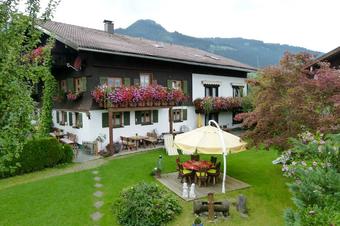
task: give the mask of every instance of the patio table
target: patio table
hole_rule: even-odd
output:
[[[189,160],[187,161],[182,163],[183,167],[190,170],[194,170],[197,171],[203,168],[211,168],[213,165],[213,163],[209,161],[205,160],[196,161],[194,160]]]
[[[142,136],[136,135],[138,136],[134,136],[128,137],[129,139],[134,141],[136,142],[136,146],[137,150],[139,146],[141,143],[144,147],[145,146],[144,142],[144,138],[145,139],[149,138],[146,136]]]

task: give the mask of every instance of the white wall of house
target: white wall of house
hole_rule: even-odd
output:
[[[192,76],[192,96],[194,100],[198,98],[202,98],[205,96],[205,92],[204,81],[208,81],[220,84],[218,91],[218,95],[221,97],[233,97],[233,92],[232,85],[244,85],[244,95],[246,95],[247,91],[246,81],[245,83],[246,78],[231,77],[215,75],[203,74],[197,74],[193,73]],[[219,125],[227,125],[228,128],[232,128],[239,127],[241,124],[234,124],[233,126],[232,119],[232,112],[219,112]],[[205,118],[202,114],[202,121],[204,125]]]
[[[246,94],[246,85],[245,78],[231,77],[214,75],[204,74],[197,74],[193,73],[192,76],[192,87],[193,91],[192,96],[194,101],[197,98],[203,98],[205,95],[205,91],[203,83],[203,81],[207,81],[220,82],[219,92],[219,96],[224,97],[232,97],[233,93],[232,92],[232,84],[239,85],[244,85],[244,94]]]
[[[109,127],[102,128],[102,113],[108,110],[100,110],[90,111],[90,120],[84,112],[83,114],[83,127],[78,129],[72,127],[67,124],[63,125],[56,123],[56,110],[53,110],[53,123],[54,127],[64,130],[64,133],[72,133],[77,135],[77,143],[82,144],[82,142],[91,142],[95,140],[99,135],[104,134],[106,135],[106,140],[104,143],[105,146],[109,141]],[[169,111],[166,107],[158,110],[158,122],[147,125],[135,124],[135,112],[133,111],[130,112],[130,125],[119,128],[113,128],[113,135],[114,141],[119,141],[121,136],[132,136],[138,133],[138,135],[145,135],[149,132],[156,130],[158,134],[165,133],[169,132]],[[187,109],[187,120],[180,122],[173,122],[173,129],[176,131],[180,131],[181,126],[185,125],[191,129],[196,128],[196,115],[193,107],[184,106],[180,107],[174,107],[174,109]]]

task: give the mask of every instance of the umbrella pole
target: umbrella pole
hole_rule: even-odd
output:
[[[225,188],[226,174],[227,163],[226,159],[227,157],[225,153],[223,153],[224,163],[224,169],[223,178],[222,189],[222,193],[225,193]]]
[[[216,121],[212,120],[209,120],[208,124],[210,125],[211,123],[215,124],[218,129],[218,132],[222,146],[222,150],[224,161],[224,169],[223,178],[222,189],[222,193],[225,193],[225,188],[226,172],[226,155],[227,155],[225,143],[223,138],[222,134],[221,130],[222,131]]]

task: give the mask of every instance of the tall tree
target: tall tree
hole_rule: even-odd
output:
[[[340,71],[329,67],[328,63],[321,63],[320,68],[311,74],[304,69],[306,63],[311,61],[311,56],[307,54],[297,54],[295,55],[286,53],[279,65],[265,68],[258,73],[260,77],[248,81],[252,88],[252,92],[255,108],[253,112],[240,114],[236,118],[243,119],[244,126],[251,129],[246,133],[246,137],[250,138],[255,144],[276,145],[282,148],[287,147],[289,137],[294,137],[306,129],[313,132],[318,130],[324,132],[335,132],[340,130]]]
[[[48,107],[43,108],[43,115],[51,114],[51,106],[48,95],[52,95],[54,85],[53,78],[50,72],[50,52],[53,42],[48,42],[47,48],[41,48],[41,52],[36,50],[41,44],[41,34],[36,26],[39,21],[49,19],[59,2],[58,1],[50,0],[46,9],[42,13],[40,10],[40,4],[39,0],[28,0],[26,3],[26,8],[24,12],[20,12],[18,9],[21,2],[17,0],[9,0],[0,2],[0,86],[0,170],[0,174],[5,174],[13,172],[19,166],[16,162],[20,155],[23,145],[27,139],[33,135],[32,119],[34,108],[34,103],[31,97],[33,86],[40,80],[45,81],[45,90],[51,90],[43,92],[49,94],[42,98]],[[43,120],[39,127],[42,134],[46,130],[47,120]]]

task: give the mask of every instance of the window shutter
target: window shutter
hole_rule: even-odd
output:
[[[134,79],[134,85],[140,85],[140,79]]]
[[[124,78],[124,86],[130,86],[131,85],[130,82],[130,78]]]
[[[87,78],[86,77],[82,77],[81,80],[81,91],[84,92],[87,90]]]
[[[73,119],[72,114],[74,113],[70,112],[69,113],[69,126],[73,126]]]
[[[172,89],[172,80],[167,80],[167,87],[170,89]]]
[[[74,82],[73,78],[69,78],[66,80],[67,86],[67,91],[74,91]]]
[[[187,109],[183,109],[182,111],[183,115],[183,121],[186,120],[187,120]]]
[[[83,115],[80,111],[78,114],[78,120],[77,124],[79,125],[76,125],[80,128],[84,127],[83,126],[83,116],[82,118]]]
[[[124,125],[127,125],[125,126],[130,125],[130,112],[124,112]]]
[[[108,120],[108,112],[104,112],[103,114],[102,112],[102,128],[108,127],[108,123],[109,125]]]
[[[185,95],[188,95],[188,84],[187,80],[183,80],[183,91]]]
[[[137,124],[141,124],[141,111],[135,111],[135,122],[136,126]]]
[[[100,77],[100,83],[99,81],[100,85],[106,84],[104,83],[107,83],[107,77]]]
[[[59,111],[56,111],[56,122],[59,123],[60,121],[59,115]]]
[[[67,122],[67,112],[63,112],[64,114],[64,122],[63,120],[64,123]]]
[[[153,121],[154,123],[158,123],[158,110],[153,110]]]

